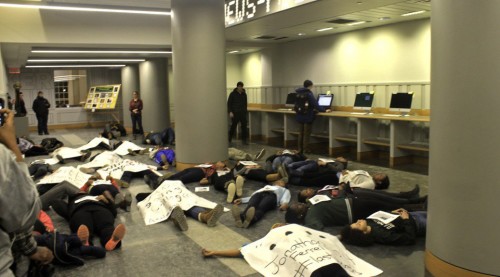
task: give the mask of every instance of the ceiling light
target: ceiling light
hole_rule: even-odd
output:
[[[115,65],[96,64],[94,65],[27,65],[24,67],[29,68],[81,68],[86,67],[84,68],[91,67],[123,67],[127,66],[123,64]]]
[[[420,10],[422,11],[418,11],[406,13],[401,15],[402,16],[410,16],[419,14],[427,12],[424,10]]]
[[[235,51],[230,51],[229,54],[239,53],[241,51],[237,50],[233,50]]]
[[[31,50],[32,53],[82,53],[103,54],[170,54],[173,52],[171,51],[159,51],[137,50],[67,50],[63,49],[57,50],[58,49],[55,49],[51,50]]]
[[[27,62],[39,63],[52,62],[143,62],[146,60],[144,59],[28,59]]]
[[[305,36],[307,34],[305,33],[299,33],[296,35],[301,36]]]
[[[316,30],[317,32],[321,32],[331,30],[334,28],[332,27],[327,27],[329,28],[325,28]]]
[[[160,15],[171,15],[171,12],[166,10],[161,11],[147,10],[118,9],[104,8],[84,6],[55,6],[27,4],[0,3],[0,7],[24,8],[37,9],[59,10],[70,11],[96,12],[119,13],[137,14]]]
[[[382,21],[392,19],[389,17],[382,17],[378,18],[378,19]]]
[[[347,24],[349,26],[353,26],[363,24],[367,22],[365,21],[359,21],[355,22]]]

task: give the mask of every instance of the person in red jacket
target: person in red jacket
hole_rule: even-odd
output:
[[[136,139],[136,135],[138,134],[142,136],[144,133],[142,125],[142,115],[143,103],[141,99],[140,100],[139,92],[134,90],[133,94],[133,98],[130,102],[129,105],[129,109],[131,113],[131,116],[133,132],[134,139]]]

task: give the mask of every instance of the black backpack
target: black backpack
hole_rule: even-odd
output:
[[[310,106],[308,94],[307,92],[303,93],[297,93],[296,99],[294,107],[294,111],[298,114],[307,114],[309,110],[309,106]]]

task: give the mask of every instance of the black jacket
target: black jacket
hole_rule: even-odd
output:
[[[229,112],[238,113],[247,113],[247,95],[245,90],[243,88],[243,92],[241,94],[237,91],[236,87],[230,94],[229,96],[227,106],[228,104],[228,114]]]
[[[38,115],[47,115],[49,112],[50,104],[46,98],[38,96],[33,102],[32,110]]]

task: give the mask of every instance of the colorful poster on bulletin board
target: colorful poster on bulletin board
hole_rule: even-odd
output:
[[[116,105],[121,86],[121,84],[115,84],[113,85],[104,85],[91,87],[89,90],[86,102],[85,103],[85,109],[95,110],[99,110],[114,109]]]

